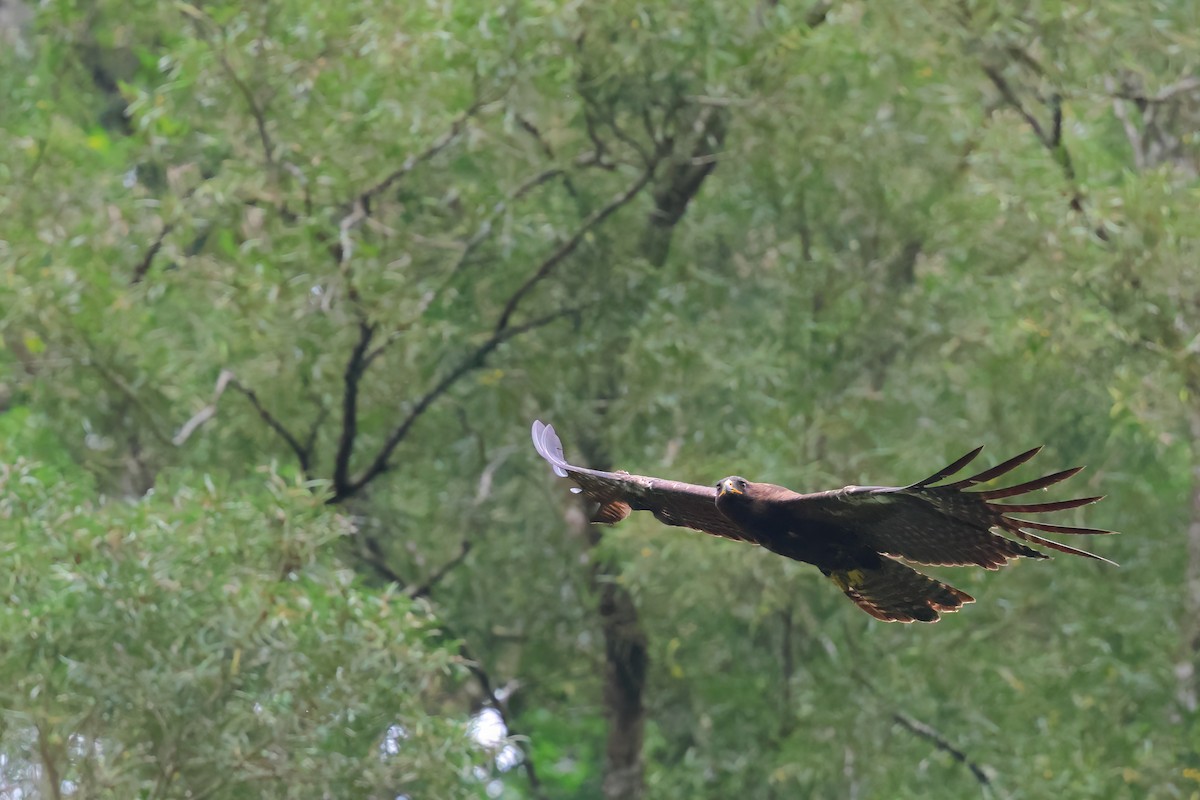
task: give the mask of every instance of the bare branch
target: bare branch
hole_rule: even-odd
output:
[[[159,422],[158,416],[147,406],[138,393],[118,372],[111,368],[102,358],[98,357],[96,349],[86,335],[79,331],[80,336],[89,352],[87,363],[91,366],[112,386],[130,402],[141,413],[144,420],[155,437],[164,443],[171,443],[171,438],[165,432]]]
[[[302,473],[307,476],[311,466],[310,461],[311,451],[303,445],[299,441],[282,423],[263,406],[255,391],[244,385],[230,374],[231,378],[229,383],[230,387],[244,395],[258,413],[261,419],[278,435],[285,441],[296,456]],[[222,375],[227,373],[223,370]]]
[[[464,641],[459,645],[459,652],[463,659],[467,668],[475,678],[490,705],[500,716],[510,738],[515,741],[522,754],[521,768],[526,774],[532,795],[539,800],[546,797],[535,768],[528,742],[514,727],[510,712],[505,701],[499,697],[489,674],[480,661],[474,657]]]
[[[892,717],[898,724],[913,733],[932,742],[936,748],[948,754],[967,768],[984,789],[990,789],[992,785],[990,777],[982,767],[971,759],[960,749],[947,740],[944,736],[931,726],[898,711],[893,713]]]
[[[463,562],[473,546],[468,538],[464,538],[460,543],[460,547],[458,553],[436,570],[420,584],[409,587],[406,591],[409,597],[415,599],[428,596],[433,588],[449,573]]]
[[[356,434],[357,387],[363,373],[382,349],[368,350],[376,327],[360,318],[360,340],[347,366],[343,402],[343,430],[335,463],[334,492],[327,502],[337,504],[361,491],[369,482],[388,469],[391,455],[420,416],[442,395],[467,373],[480,367],[497,347],[513,337],[550,323],[566,315],[577,313],[577,309],[563,309],[520,325],[512,325],[512,318],[524,298],[579,246],[588,232],[634,198],[651,180],[654,171],[652,165],[629,187],[604,206],[588,216],[574,233],[543,261],[530,277],[509,297],[490,336],[462,360],[416,401],[403,420],[390,434],[367,470],[358,479],[350,480],[349,465]],[[386,346],[395,336],[390,337],[381,347]]]
[[[230,371],[223,369],[219,374],[211,401],[184,424],[172,439],[172,443],[177,446],[182,446],[196,430],[216,415],[218,401],[235,375]]]
[[[303,451],[307,456],[310,461],[315,453],[317,436],[322,425],[329,414],[329,410],[327,406],[318,399],[317,403],[319,410],[316,418],[310,427],[305,439],[303,447]],[[304,467],[305,474],[309,470]]]
[[[652,178],[656,164],[651,163],[627,189],[615,197],[608,203],[588,216],[576,231],[545,259],[537,269],[508,300],[495,326],[496,334],[504,331],[510,323],[513,315],[524,298],[539,282],[545,278],[578,247],[588,232],[636,197]]]
[[[223,369],[219,374],[210,402],[186,422],[171,440],[174,445],[181,446],[204,424],[216,416],[219,402],[226,389],[232,389],[244,395],[263,421],[286,443],[296,456],[303,474],[308,475],[311,471],[311,460],[317,429],[328,412],[323,408],[303,445],[286,426],[264,406],[254,390],[239,381],[231,370]]]
[[[1161,104],[1171,101],[1178,95],[1193,92],[1200,89],[1200,77],[1189,76],[1164,87],[1154,94],[1147,94],[1128,88],[1113,92],[1113,97],[1149,104]]]
[[[984,65],[982,69],[1007,103],[1019,113],[1033,131],[1041,143],[1049,149],[1055,146],[1047,136],[1038,120],[1031,112],[1027,110],[998,69],[989,65]]]
[[[482,105],[482,101],[477,99],[470,107],[456,118],[447,130],[422,152],[408,156],[400,167],[396,169],[382,180],[362,192],[349,203],[352,210],[339,222],[340,264],[348,261],[352,252],[353,246],[349,233],[371,215],[371,203],[377,196],[386,191],[422,164],[430,160],[451,145],[461,134],[470,118],[478,112]]]
[[[360,319],[359,326],[359,339],[352,351],[344,373],[342,429],[334,465],[333,483],[335,496],[343,495],[349,487],[349,470],[357,433],[357,408],[359,384],[367,367],[366,354],[375,332],[375,326]]]
[[[360,552],[359,557],[365,562],[384,580],[394,584],[402,590],[406,588],[406,581],[388,565],[384,554],[378,543],[372,536],[359,536],[366,552]]]
[[[544,170],[527,179],[506,197],[495,204],[490,214],[481,222],[476,231],[463,245],[459,255],[451,269],[447,278],[447,283],[453,280],[465,265],[470,256],[492,233],[495,223],[505,212],[510,204],[519,199],[534,189],[557,177],[566,176],[566,170],[557,167]],[[445,286],[439,288],[439,293]]]
[[[474,527],[474,514],[490,495],[495,472],[513,451],[513,447],[509,446],[501,449],[497,454],[486,466],[480,476],[476,492],[470,506],[466,526],[468,533],[461,541],[458,553],[418,585],[410,588],[406,593],[413,599],[428,596],[434,587],[454,569],[463,562],[473,546],[471,532]]]
[[[151,266],[154,259],[160,251],[166,238],[172,231],[175,223],[163,223],[159,233],[135,268],[129,282],[134,285],[143,281]]]
[[[215,20],[198,6],[189,3],[179,5],[179,10],[191,18],[196,29],[213,50],[222,69],[233,84],[245,102],[254,120],[266,163],[274,166],[274,147],[267,128],[266,111],[249,86],[236,71],[226,55],[224,44],[216,41],[212,30],[222,31]]]
[[[331,504],[337,504],[357,494],[371,481],[389,469],[391,455],[406,436],[419,417],[442,395],[467,373],[480,367],[497,347],[510,339],[529,331],[544,326],[565,316],[578,313],[578,309],[570,308],[554,312],[521,325],[493,331],[492,335],[463,359],[429,390],[417,400],[403,420],[390,434],[372,463],[358,479],[351,481],[344,476],[344,482],[340,482],[335,478],[334,493],[327,502]]]
[[[893,705],[892,718],[895,722],[911,732],[932,742],[937,749],[945,752],[967,768],[985,791],[989,792],[995,789],[992,779],[984,768],[968,756],[933,727],[895,708],[892,699],[881,692],[861,670],[852,669],[852,675],[879,700],[888,705]]]

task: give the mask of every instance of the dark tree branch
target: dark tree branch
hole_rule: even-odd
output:
[[[509,325],[513,315],[526,295],[572,253],[584,239],[587,233],[637,196],[653,177],[655,164],[650,164],[627,189],[612,199],[609,203],[590,214],[573,234],[542,262],[538,268],[518,289],[509,299],[499,317],[495,327],[495,333],[500,335]]]
[[[864,673],[856,669],[851,672],[855,678],[882,703],[893,707],[891,718],[903,728],[933,743],[936,749],[945,752],[968,769],[986,792],[995,788],[991,778],[983,767],[972,759],[960,748],[956,746],[946,737],[930,725],[894,707],[892,699],[880,691]]]
[[[83,332],[79,331],[80,336],[89,352],[87,363],[97,371],[104,379],[130,402],[142,415],[143,419],[150,430],[159,441],[165,443],[172,443],[172,438],[168,436],[160,424],[157,416],[142,399],[139,393],[115,370],[108,365],[105,360],[98,355],[97,350],[92,343]]]
[[[407,585],[406,581],[388,565],[386,557],[375,538],[370,536],[362,536],[361,539],[365,552],[360,552],[359,557],[372,568],[380,578],[396,585],[400,590],[405,590]]]
[[[461,541],[459,551],[426,579],[406,592],[412,599],[428,596],[434,587],[465,560],[473,545],[471,532],[476,528],[476,512],[490,496],[495,473],[513,451],[513,447],[505,447],[486,465],[480,476],[475,495],[470,505],[464,527],[468,532]]]
[[[436,585],[464,561],[472,547],[470,539],[465,537],[460,543],[459,551],[451,558],[429,576],[421,583],[410,587],[404,591],[412,600],[428,596]]]
[[[1039,141],[1058,163],[1064,177],[1071,187],[1070,209],[1085,216],[1085,198],[1077,183],[1076,174],[1070,153],[1062,137],[1062,97],[1056,92],[1043,101],[1052,113],[1049,132],[1018,97],[1012,87],[996,67],[985,64],[981,68],[999,92],[1005,103],[1015,109],[1030,127]],[[1093,231],[1100,240],[1107,240],[1107,234],[1102,225],[1093,225]],[[1035,64],[1031,68],[1040,76],[1040,67],[1027,56],[1020,62]]]
[[[166,238],[172,231],[175,223],[163,223],[159,233],[135,268],[129,282],[133,285],[141,283],[150,269],[154,259],[160,251]]]
[[[329,408],[318,400],[318,406],[319,410],[316,418],[310,427],[304,441],[303,450],[310,462],[315,453],[317,439],[321,427],[326,419],[329,415]],[[307,475],[308,469],[301,464]]]
[[[459,652],[465,662],[467,668],[475,678],[488,703],[500,716],[510,738],[516,743],[522,754],[521,767],[526,775],[531,793],[538,800],[543,800],[546,796],[537,773],[527,739],[521,736],[514,727],[511,714],[505,701],[499,697],[489,674],[480,661],[474,657],[465,642],[459,644]]]
[[[460,135],[465,128],[468,121],[478,112],[482,105],[482,100],[477,98],[475,102],[452,122],[449,128],[422,152],[408,156],[400,167],[396,169],[380,181],[366,189],[349,202],[350,210],[339,223],[339,262],[345,264],[349,259],[353,250],[350,238],[350,232],[370,216],[372,201],[424,163],[432,159],[452,144]]]
[[[327,410],[322,408],[303,443],[274,415],[264,406],[255,391],[238,380],[232,371],[224,368],[219,375],[210,402],[185,423],[171,440],[172,444],[180,447],[200,427],[216,415],[219,401],[227,389],[233,389],[245,396],[260,417],[289,447],[296,456],[302,473],[307,477],[311,472],[312,460],[317,430],[327,414]]]
[[[449,272],[444,285],[438,290],[438,294],[457,277],[472,254],[493,232],[495,222],[504,214],[510,204],[524,196],[534,189],[560,176],[569,184],[569,180],[566,176],[566,170],[555,167],[541,171],[523,182],[504,199],[497,202],[490,213],[480,224],[473,235],[465,241],[459,255]]]
[[[1019,113],[1033,131],[1040,142],[1046,147],[1052,149],[1055,145],[1045,132],[1039,121],[1025,106],[1016,95],[1011,86],[996,67],[984,65],[983,70],[1004,99],[1006,103]]]
[[[1187,77],[1166,86],[1155,93],[1149,94],[1139,91],[1131,87],[1124,87],[1111,93],[1114,98],[1128,100],[1147,105],[1167,103],[1175,99],[1178,95],[1194,92],[1200,89],[1200,77]]]
[[[389,469],[391,455],[408,434],[413,425],[432,404],[466,374],[480,367],[497,347],[512,338],[550,323],[562,317],[578,313],[578,309],[571,308],[557,311],[521,325],[493,331],[492,335],[464,358],[423,395],[419,398],[402,421],[392,432],[381,447],[374,461],[358,479],[340,484],[335,480],[335,493],[327,502],[331,504],[337,504],[357,494],[370,482]]]
[[[576,249],[590,231],[634,198],[652,179],[655,170],[650,166],[623,192],[587,217],[570,237],[555,249],[508,299],[489,337],[464,358],[416,401],[400,424],[389,435],[366,471],[356,479],[350,479],[350,460],[357,432],[356,421],[358,385],[367,367],[382,351],[368,349],[376,327],[360,317],[360,339],[347,366],[343,402],[343,428],[335,464],[334,493],[327,502],[337,504],[357,494],[370,482],[389,469],[391,456],[420,416],[441,396],[466,374],[480,367],[497,347],[514,337],[552,322],[566,315],[577,313],[577,309],[564,309],[520,325],[512,325],[512,318],[527,295]]]
[[[268,165],[274,166],[274,147],[267,128],[266,111],[246,82],[240,76],[229,61],[223,43],[217,43],[212,32],[213,28],[220,31],[220,27],[212,17],[196,6],[181,4],[180,10],[192,19],[193,23],[203,39],[209,44],[215,54],[222,69],[233,84],[245,102],[254,120],[264,157]]]
[[[233,68],[228,60],[223,48],[216,48],[217,57],[223,69],[240,93],[247,105],[254,120],[266,163],[270,166],[274,166],[274,146],[267,129],[266,110],[260,104],[251,89]]]
[[[366,354],[375,332],[375,326],[360,319],[359,326],[359,338],[351,353],[344,374],[342,421],[341,432],[334,465],[333,484],[335,498],[347,496],[350,483],[350,462],[352,457],[357,435],[358,389],[366,368]]]
[[[984,769],[974,761],[963,751],[954,745],[943,735],[931,726],[904,713],[898,711],[893,713],[892,718],[897,724],[915,734],[932,742],[937,749],[947,753],[954,759],[965,766],[984,789],[992,789],[991,780]]]
[[[536,188],[559,176],[566,178],[566,170],[559,168],[551,168],[542,171],[528,179],[511,192],[506,199],[497,202],[492,211],[480,224],[473,235],[463,243],[458,256],[440,285],[423,296],[415,312],[410,319],[395,326],[382,341],[366,354],[364,365],[368,366],[384,353],[388,348],[421,319],[425,312],[454,282],[459,276],[471,255],[493,233],[495,221],[507,210],[509,204]]]
[[[310,459],[311,450],[300,442],[283,424],[262,405],[255,391],[244,385],[234,377],[229,382],[229,387],[244,395],[258,413],[261,419],[278,435],[282,438],[297,457],[301,471],[305,476],[309,475],[311,467]]]

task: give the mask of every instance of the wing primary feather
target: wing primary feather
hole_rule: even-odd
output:
[[[1076,548],[1023,531],[1015,530],[1012,533],[1029,542],[1061,552],[1097,560],[1115,566],[1119,566],[1116,562],[1090,552]]]
[[[1044,513],[1075,508],[1091,504],[1103,499],[1103,495],[1076,499],[1032,504],[988,504],[989,507],[1002,513]]]
[[[948,485],[943,488],[956,489],[964,488],[989,481],[1012,470],[1031,459],[1041,450],[1043,446],[1038,446],[1015,456],[991,468],[972,476]]]
[[[1008,487],[978,492],[976,496],[986,500],[1001,499],[1045,488],[1065,480],[1082,471],[1085,467],[1075,467],[1023,483]]]
[[[1061,525],[1009,517],[1007,521],[1015,523],[1021,527],[1030,528],[1046,532],[1075,535],[1113,535],[1119,532],[1105,529]]]
[[[984,447],[981,445],[927,478],[914,484],[906,488],[912,489],[923,488],[931,484],[957,473],[978,456]]]

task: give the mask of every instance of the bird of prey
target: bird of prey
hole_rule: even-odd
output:
[[[993,502],[1040,490],[1071,477],[1083,468],[1076,467],[1008,487],[967,492],[970,487],[993,480],[1031,459],[1041,448],[1031,449],[973,476],[945,483],[981,453],[979,447],[923,480],[903,487],[849,486],[836,490],[802,494],[783,487],[730,475],[710,487],[619,472],[600,471],[571,465],[564,458],[561,442],[551,426],[535,420],[531,431],[537,452],[550,463],[556,475],[571,479],[578,487],[571,489],[599,505],[591,521],[616,524],[635,510],[650,511],[659,521],[761,546],[780,555],[814,565],[864,611],[879,620],[897,622],[936,622],[940,612],[951,612],[975,600],[967,593],[915,570],[908,563],[999,568],[1020,557],[1043,559],[1049,556],[1021,542],[1113,564],[1103,557],[1043,537],[1031,531],[1065,534],[1107,534],[1113,532],[1016,518],[1012,514],[1035,514],[1070,509],[1096,502],[1100,497],[1018,504]]]

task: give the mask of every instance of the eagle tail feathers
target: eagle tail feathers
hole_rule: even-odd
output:
[[[901,563],[884,557],[878,567],[831,570],[826,573],[842,591],[864,611],[879,620],[893,622],[937,622],[940,612],[952,612],[975,600],[969,594],[923,574]]]

